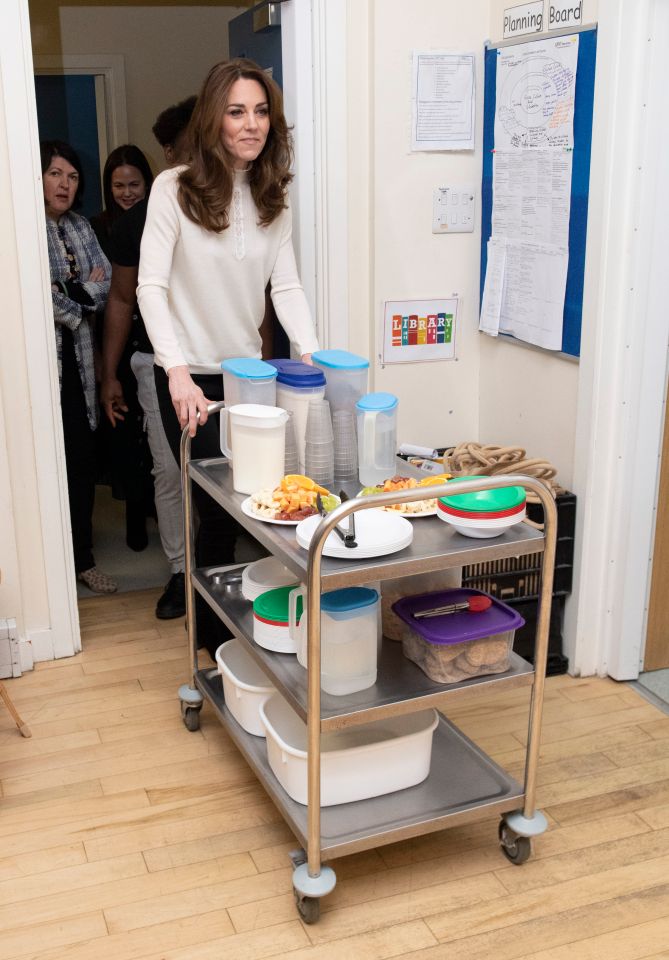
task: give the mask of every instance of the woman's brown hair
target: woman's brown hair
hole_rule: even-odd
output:
[[[258,81],[267,94],[270,128],[265,146],[249,170],[249,184],[262,226],[271,224],[285,207],[286,189],[291,180],[292,144],[283,109],[281,89],[254,61],[238,58],[218,64],[211,69],[199,94],[188,129],[191,152],[190,164],[179,176],[178,201],[184,213],[190,220],[208,230],[219,233],[228,227],[234,180],[234,159],[223,146],[221,139],[222,124],[232,85],[241,78]]]

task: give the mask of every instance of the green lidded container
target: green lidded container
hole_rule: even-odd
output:
[[[526,501],[526,493],[523,487],[513,486],[455,495],[440,498],[440,503],[448,507],[473,514],[497,512],[509,510],[519,506]],[[450,482],[457,482],[465,480],[487,479],[484,475],[454,477]]]
[[[254,617],[270,624],[287,626],[289,619],[288,611],[289,607],[289,595],[295,588],[294,584],[280,587],[264,592],[253,601],[253,607]],[[303,604],[301,595],[297,602],[297,615],[298,623],[302,614]]]

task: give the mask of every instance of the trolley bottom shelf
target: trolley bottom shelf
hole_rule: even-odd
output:
[[[414,787],[376,798],[324,808],[321,812],[321,845],[323,858],[352,853],[514,810],[522,806],[524,795],[522,786],[508,775],[447,719],[440,714],[440,722],[434,733],[430,776],[423,782]],[[247,733],[239,726],[225,706],[221,678],[215,671],[197,671],[196,682],[205,699],[209,701],[223,724],[303,846],[307,846],[307,807],[293,801],[278,783],[268,763],[265,739]]]

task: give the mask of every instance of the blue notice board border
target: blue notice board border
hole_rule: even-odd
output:
[[[578,31],[565,31],[579,34],[579,45],[575,94],[574,121],[574,136],[569,233],[569,255],[564,306],[562,352],[573,357],[580,356],[580,349],[588,206],[597,34],[596,27]],[[487,244],[492,228],[494,125],[496,106],[496,69],[499,46],[489,46],[485,51],[482,197],[481,264],[480,294],[482,300],[487,261]],[[546,36],[525,42],[543,42]],[[512,336],[504,338],[514,340]]]

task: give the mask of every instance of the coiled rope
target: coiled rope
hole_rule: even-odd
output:
[[[541,458],[527,458],[526,451],[522,448],[513,446],[485,445],[473,442],[465,442],[445,450],[443,457],[445,469],[455,476],[479,475],[490,476],[501,474],[523,474],[540,479],[551,491],[554,497],[563,492],[564,488],[555,479],[558,470],[548,461]],[[539,502],[539,498],[529,491],[527,498],[529,502]]]

